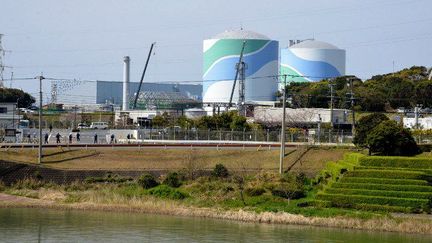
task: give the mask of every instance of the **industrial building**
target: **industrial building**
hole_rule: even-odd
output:
[[[342,125],[347,125],[351,123],[348,120],[348,118],[350,111],[345,109],[338,109],[310,108],[297,108],[299,109],[286,108],[286,123],[293,126],[298,126],[311,125],[319,123],[331,123],[331,122],[337,126]],[[273,108],[267,107],[255,107],[254,114],[254,121],[265,124],[270,125],[277,125],[281,124],[282,119],[283,115],[283,109],[274,107]]]
[[[204,103],[229,103],[237,70],[236,66],[239,60],[244,42],[243,61],[245,63],[244,78],[244,100],[246,103],[254,101],[274,101],[276,93],[278,89],[278,80],[274,77],[278,72],[278,58],[279,46],[278,41],[272,40],[265,36],[251,31],[242,30],[226,31],[215,36],[210,39],[204,40],[203,45],[203,91],[202,95]],[[239,98],[239,81],[243,78],[240,77],[235,87],[232,100],[234,104],[238,102]]]
[[[345,76],[346,54],[345,50],[339,48],[331,44],[325,42],[314,40],[305,40],[303,41],[291,41],[288,48],[281,49],[280,66],[280,73],[288,75],[288,81],[293,82],[302,82],[319,81],[323,79]]]
[[[85,104],[89,105],[104,104],[108,103],[118,105],[122,105],[123,93],[123,82],[119,81],[76,81],[76,84],[69,88],[63,93],[59,92],[57,100],[57,103],[70,104]],[[202,93],[202,84],[184,84],[162,83],[154,83],[144,82],[141,87],[141,91],[158,92],[165,92],[178,93],[189,98],[200,101]],[[138,82],[130,82],[129,89],[129,93],[132,97],[137,91],[139,84]]]

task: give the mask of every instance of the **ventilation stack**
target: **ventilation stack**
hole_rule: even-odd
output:
[[[124,62],[123,81],[123,91],[122,110],[125,111],[129,109],[129,92],[130,74],[130,60],[129,56],[125,56],[124,58]]]

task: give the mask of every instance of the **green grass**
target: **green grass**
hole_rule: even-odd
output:
[[[331,183],[323,186],[321,191],[316,194],[316,197],[308,204],[326,208],[330,207],[389,212],[429,212],[432,198],[432,159],[423,157],[419,158],[395,157],[374,157],[353,154],[344,156],[344,161],[338,162],[338,164],[330,163],[323,172],[326,177],[331,179]],[[346,163],[353,165],[353,167],[346,166]]]
[[[399,198],[395,197],[372,196],[358,195],[329,194],[322,193],[317,194],[317,199],[329,201],[337,205],[365,204],[386,205],[390,206],[413,207],[417,207],[425,204],[429,201],[425,199]]]
[[[409,198],[422,199],[429,199],[432,195],[430,192],[424,192],[402,191],[389,191],[377,190],[357,189],[335,188],[328,188],[323,192],[330,194],[356,195],[378,196],[391,197]]]
[[[376,190],[399,191],[405,191],[426,192],[430,192],[432,196],[432,186],[428,186],[408,185],[401,185],[381,184],[359,183],[350,183],[338,182],[333,184],[332,185],[333,188],[337,188],[358,189]]]
[[[422,180],[404,179],[394,179],[363,177],[344,177],[339,180],[339,182],[350,183],[362,183],[381,184],[402,185],[417,185],[426,186],[430,184],[426,181]]]

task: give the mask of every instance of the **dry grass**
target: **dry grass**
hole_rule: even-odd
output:
[[[181,169],[195,166],[199,166],[206,170],[212,168],[218,163],[222,163],[230,169],[244,169],[238,168],[240,164],[247,169],[257,170],[264,169],[277,170],[279,165],[279,151],[263,149],[259,150],[240,150],[224,149],[220,150],[210,149],[199,149],[195,150],[183,149],[122,149],[116,150],[110,149],[90,150],[70,150],[66,148],[52,148],[44,150],[46,166],[62,169],[107,169],[126,170],[130,169],[145,170],[159,170]],[[342,158],[343,154],[349,150],[345,149],[311,149],[298,163],[293,166],[293,171],[302,171],[313,174],[322,169],[325,163],[330,160],[338,160]],[[6,151],[0,151],[0,157],[4,160],[29,163],[35,163],[37,156],[37,150],[26,149],[26,150],[17,149]],[[299,156],[301,149],[296,149],[290,148],[285,152],[289,154],[285,159],[285,168],[291,165]]]
[[[350,218],[341,216],[331,218],[309,217],[281,212],[265,212],[259,213],[241,210],[226,210],[214,208],[200,208],[185,206],[178,202],[167,200],[161,200],[149,197],[139,198],[128,198],[114,194],[98,193],[88,193],[86,198],[83,202],[75,203],[54,203],[51,201],[37,200],[39,201],[27,201],[11,203],[7,201],[0,201],[0,207],[37,207],[61,209],[95,210],[104,211],[118,211],[161,214],[181,216],[186,216],[212,218],[250,222],[266,223],[306,225],[368,230],[383,231],[390,231],[408,233],[413,233],[432,234],[432,223],[431,219],[421,219],[413,217],[395,218],[388,216],[369,219]]]

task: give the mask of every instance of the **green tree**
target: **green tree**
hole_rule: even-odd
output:
[[[356,125],[355,137],[354,138],[353,142],[356,146],[363,147],[367,147],[367,144],[366,139],[369,132],[383,121],[389,120],[387,116],[381,113],[374,113],[360,118]]]
[[[388,120],[382,122],[374,128],[372,130],[367,136],[366,141],[369,147],[370,154],[375,154],[389,156],[410,156],[418,154],[420,151],[416,143],[409,130],[405,128],[393,121]]]
[[[29,94],[21,90],[17,89],[1,88],[0,91],[0,102],[13,102],[13,103],[18,101],[18,107],[21,108],[26,108],[30,106],[35,102],[35,98],[33,97]]]

